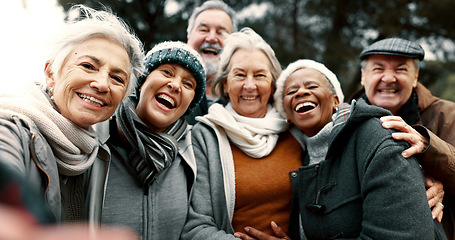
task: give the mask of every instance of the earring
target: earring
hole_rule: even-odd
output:
[[[54,100],[54,96],[52,95],[54,95],[54,91],[53,87],[49,87],[48,90],[48,94],[51,100],[53,101]]]

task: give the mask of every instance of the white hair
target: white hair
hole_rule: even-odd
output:
[[[227,13],[229,16],[232,22],[233,28],[233,32],[237,32],[237,23],[236,14],[234,10],[232,8],[222,1],[218,0],[212,0],[204,2],[201,6],[200,6],[194,9],[188,21],[187,34],[188,39],[194,27],[195,21],[195,20],[199,14],[206,10],[211,9],[218,9],[223,11]]]
[[[74,5],[69,11],[67,24],[63,30],[57,37],[50,55],[49,59],[51,63],[51,70],[54,74],[60,72],[62,66],[64,61],[68,55],[76,46],[76,45],[96,36],[100,36],[117,41],[125,48],[129,57],[130,66],[131,70],[131,74],[125,96],[127,96],[135,86],[136,78],[142,73],[144,68],[143,63],[144,59],[143,46],[141,42],[130,27],[121,19],[113,14],[111,10],[98,11],[83,5]]]

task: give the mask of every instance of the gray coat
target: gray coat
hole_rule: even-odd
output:
[[[2,155],[1,161],[16,172],[12,174],[17,174],[24,177],[30,185],[31,189],[36,190],[43,198],[44,202],[48,205],[49,209],[54,215],[57,221],[61,221],[62,213],[61,193],[59,179],[59,174],[56,161],[51,147],[45,138],[34,124],[14,114],[5,113],[0,111],[0,151]],[[86,207],[85,212],[87,220],[93,223],[95,213],[100,211],[100,207],[98,199],[100,200],[102,192],[97,190],[94,186],[101,185],[96,181],[100,179],[107,166],[107,151],[106,146],[101,146],[96,159],[94,165],[100,166],[101,172],[97,171],[95,175],[91,168],[85,173],[90,182],[86,183],[87,189]]]
[[[187,221],[183,230],[181,240],[197,239],[202,240],[217,240],[238,239],[233,236],[234,232],[229,215],[225,196],[224,183],[222,164],[220,158],[220,148],[225,146],[219,146],[218,139],[214,129],[205,123],[202,122],[195,124],[192,130],[192,139],[195,158],[197,159],[197,179],[194,187]]]
[[[367,105],[363,100],[359,100],[352,108],[352,113],[349,107],[342,109],[343,113],[334,121],[334,127],[330,136],[328,153],[325,160],[317,164],[302,167],[297,171],[291,173],[292,180],[298,203],[293,210],[300,213],[305,233],[308,239],[406,239],[413,240],[420,239],[425,240],[434,239],[434,227],[428,202],[426,197],[423,174],[416,159],[412,157],[405,160],[400,153],[409,146],[404,142],[396,142],[391,135],[393,131],[382,127],[379,117],[391,113],[381,108]],[[298,225],[298,220],[293,222]]]
[[[31,189],[36,189],[39,193],[44,194],[44,199],[57,220],[61,219],[61,203],[59,177],[57,166],[51,147],[35,125],[16,115],[5,113],[0,111],[0,151],[2,155],[1,161],[8,161],[3,163],[12,168],[19,176],[23,176],[31,186]]]
[[[196,177],[196,166],[191,144],[189,132],[190,127],[188,127],[186,136],[178,142],[179,153],[176,159],[172,162],[171,166],[159,174],[154,182],[150,186],[145,186],[137,181],[136,177],[129,170],[130,166],[125,164],[127,155],[125,148],[121,147],[108,141],[111,152],[111,159],[107,181],[105,196],[103,204],[102,223],[108,225],[123,225],[131,228],[145,240],[149,239],[158,240],[178,240],[184,224],[186,220],[191,190]],[[102,139],[108,139],[108,122],[101,125],[97,126]]]

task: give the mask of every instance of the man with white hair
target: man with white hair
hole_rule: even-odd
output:
[[[209,106],[214,102],[221,102],[211,91],[211,85],[216,74],[218,67],[219,55],[223,48],[226,36],[237,31],[237,22],[234,10],[221,0],[211,0],[205,2],[200,6],[194,9],[192,14],[188,21],[187,36],[187,43],[201,55],[207,71],[206,76],[207,82],[206,95],[198,107],[189,115],[186,118],[189,124],[196,124],[195,117],[207,114]]]

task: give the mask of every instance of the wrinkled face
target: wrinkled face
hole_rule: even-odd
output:
[[[224,41],[227,35],[233,32],[233,27],[231,19],[227,13],[219,9],[207,9],[199,14],[195,19],[194,26],[188,38],[188,44],[194,49],[199,52],[205,63],[207,70],[207,75],[216,72],[218,63],[219,55],[224,45]]]
[[[285,111],[288,119],[308,136],[313,136],[319,132],[325,125],[331,121],[331,117],[339,104],[338,98],[335,94],[331,92],[331,87],[325,76],[315,69],[305,68],[297,70],[289,76],[285,83],[284,90],[284,97],[283,102]]]
[[[68,55],[64,61],[59,72],[55,73],[51,73],[51,63],[47,63],[45,70],[46,80],[48,87],[54,88],[53,98],[58,110],[62,115],[81,127],[86,128],[98,122],[106,120],[113,115],[117,107],[124,97],[130,77],[130,66],[128,54],[124,47],[115,41],[101,37],[95,37],[78,44]]]
[[[399,56],[387,55],[370,55],[366,61],[366,65],[362,71],[361,84],[364,86],[366,95],[371,103],[371,104],[382,107],[389,110],[394,114],[407,102],[411,95],[413,90],[416,86],[419,72],[416,68],[415,63],[413,59]]]
[[[181,117],[187,110],[194,97],[197,83],[192,73],[187,69],[178,64],[170,63],[161,65],[149,74],[140,89],[140,98],[136,110],[139,118],[151,128],[156,131],[162,132]]]
[[[224,84],[224,88],[228,95],[233,108],[240,115],[253,118],[263,118],[266,114],[268,101],[273,91],[272,82],[272,75],[270,69],[270,62],[265,53],[260,50],[255,50],[239,49],[232,55],[226,82]]]

